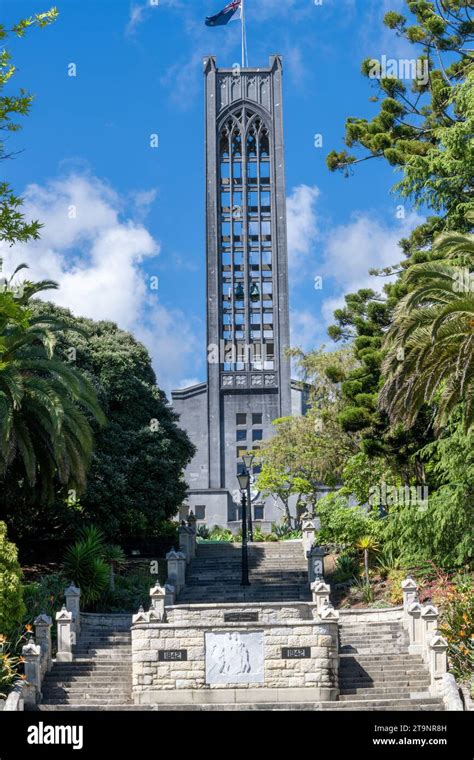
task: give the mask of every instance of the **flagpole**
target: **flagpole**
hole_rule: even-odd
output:
[[[242,67],[248,67],[248,58],[247,39],[246,35],[245,14],[245,0],[241,0],[241,17],[242,39]]]
[[[244,6],[245,0],[242,0],[241,5],[241,21],[242,43],[242,68],[246,67],[245,66],[245,10]]]

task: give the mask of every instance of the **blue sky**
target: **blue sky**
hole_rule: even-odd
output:
[[[151,0],[58,0],[59,20],[45,31],[31,30],[25,39],[8,42],[18,69],[10,91],[22,86],[36,95],[31,115],[23,121],[23,130],[9,138],[9,150],[22,151],[11,161],[2,162],[3,176],[26,200],[25,211],[45,224],[40,243],[0,251],[7,270],[20,261],[29,262],[32,276],[56,278],[61,287],[53,299],[80,315],[113,320],[145,342],[152,356],[159,384],[167,390],[205,379],[205,295],[203,97],[202,57],[212,54],[223,67],[240,60],[240,23],[212,29],[205,27],[204,18],[225,6],[225,0],[162,0],[154,7]],[[249,65],[267,66],[269,54],[281,53],[284,63],[284,97],[292,334],[292,343],[308,350],[328,341],[326,329],[344,294],[369,283],[368,268],[393,264],[400,258],[396,241],[414,227],[419,217],[407,206],[404,219],[397,218],[398,199],[389,192],[397,177],[388,165],[371,160],[361,165],[348,180],[327,170],[324,159],[331,148],[341,149],[347,116],[372,116],[378,107],[368,100],[373,93],[368,81],[359,72],[363,58],[409,55],[404,43],[381,25],[385,10],[404,8],[403,0],[324,0],[321,6],[310,0],[247,0]],[[50,8],[47,0],[2,0],[2,21],[8,28],[21,17]],[[323,290],[315,290],[314,277],[323,276]],[[323,148],[315,148],[315,134],[323,135]],[[157,134],[159,146],[152,149],[149,136]],[[70,76],[70,63],[76,66],[76,76]]]

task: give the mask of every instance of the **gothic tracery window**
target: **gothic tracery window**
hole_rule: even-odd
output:
[[[261,117],[245,108],[231,114],[221,128],[218,141],[221,184],[220,191],[220,238],[222,313],[221,331],[223,339],[244,341],[251,349],[245,362],[230,359],[224,363],[224,370],[230,371],[274,369],[274,348],[272,214],[272,198],[269,131]]]

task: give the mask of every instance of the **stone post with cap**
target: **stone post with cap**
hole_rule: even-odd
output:
[[[81,628],[80,621],[80,601],[81,591],[72,582],[69,587],[65,589],[64,593],[65,595],[65,602],[67,610],[72,613],[73,628],[76,638],[79,636]]]
[[[52,652],[51,633],[52,621],[51,617],[43,613],[35,618],[34,622],[35,630],[35,638],[41,650],[41,674],[43,678],[45,673],[50,671],[52,666]]]
[[[24,703],[28,706],[34,706],[38,703],[41,692],[41,647],[35,643],[34,639],[32,636],[29,641],[22,648],[22,655],[24,662],[25,688],[24,689]]]
[[[421,610],[422,630],[422,657],[428,664],[430,660],[430,642],[437,632],[438,624],[438,612],[437,608],[430,604],[426,604]]]
[[[57,632],[57,643],[58,649],[56,659],[59,662],[71,662],[73,659],[73,651],[72,649],[75,636],[73,628],[73,614],[63,605],[62,609],[56,614]]]
[[[403,625],[406,630],[409,626],[409,618],[408,609],[412,603],[416,602],[418,598],[418,587],[414,579],[409,575],[401,584],[403,596]]]
[[[155,586],[150,589],[151,607],[164,623],[165,620],[165,608],[166,592],[164,588],[157,583]]]

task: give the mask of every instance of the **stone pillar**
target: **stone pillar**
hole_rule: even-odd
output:
[[[173,606],[175,602],[176,592],[175,586],[168,583],[164,586],[165,592],[165,607]]]
[[[52,666],[52,655],[51,632],[52,621],[51,617],[45,614],[41,614],[34,620],[35,630],[35,638],[41,650],[41,676],[43,677],[45,673],[50,671]]]
[[[308,576],[310,585],[317,580],[324,581],[324,551],[322,547],[314,546],[307,552],[308,566]]]
[[[430,657],[430,642],[437,632],[438,622],[438,609],[429,604],[423,607],[421,611],[422,627],[422,656],[425,662],[429,663]]]
[[[75,634],[73,628],[73,618],[72,613],[63,606],[60,612],[56,613],[57,631],[57,645],[58,649],[56,659],[59,662],[71,662],[73,659],[72,647],[75,642]]]
[[[423,639],[421,613],[422,607],[418,602],[413,602],[408,608],[407,612],[408,616],[408,630],[410,643],[409,646],[409,654],[422,654]]]
[[[181,573],[180,567],[181,563],[181,559],[178,555],[174,548],[166,555],[167,565],[167,581],[176,588],[176,593],[179,593],[180,589],[180,582],[179,584]]]
[[[179,548],[181,552],[185,555],[187,564],[191,561],[191,550],[190,546],[191,534],[190,530],[183,521],[178,530],[179,538]]]
[[[414,579],[409,575],[401,584],[403,595],[403,625],[406,630],[409,626],[409,620],[408,609],[412,603],[416,602],[418,597],[417,594],[418,588]]]
[[[165,609],[166,591],[158,583],[152,588],[150,590],[151,606],[154,611],[160,618],[163,622],[165,619]]]
[[[447,655],[448,643],[437,631],[435,635],[429,642],[430,655],[429,666],[430,664],[431,690],[434,693],[438,693],[442,684],[442,680],[448,669]]]
[[[24,692],[24,703],[28,706],[34,706],[38,703],[41,690],[41,649],[39,645],[36,645],[32,637],[29,642],[22,647],[22,654],[24,661],[24,669],[26,682]]]
[[[311,549],[315,541],[316,533],[316,528],[315,523],[309,514],[307,513],[302,516],[302,538],[304,555],[307,556],[307,554]]]
[[[316,581],[311,584],[312,597],[313,603],[317,603],[317,608],[318,614],[324,606],[329,605],[330,601],[330,585],[322,581]]]
[[[81,591],[72,583],[65,591],[66,609],[72,613],[73,629],[77,639],[80,633],[80,601]]]
[[[178,560],[178,576],[179,590],[185,587],[186,583],[186,557],[181,551],[176,553]]]
[[[190,555],[191,559],[194,558],[196,551],[196,535],[197,531],[196,526],[196,518],[192,510],[188,518],[188,526],[190,530],[189,546],[190,550]]]

